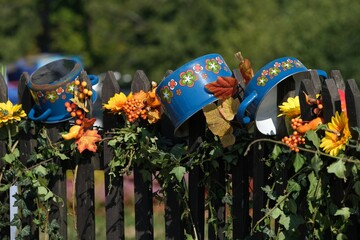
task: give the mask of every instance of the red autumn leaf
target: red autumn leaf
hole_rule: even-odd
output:
[[[87,149],[92,152],[96,152],[97,148],[97,147],[96,143],[100,141],[102,139],[97,130],[86,130],[83,135],[76,141],[77,147],[80,153],[81,153],[86,149]]]
[[[92,127],[96,120],[95,118],[87,119],[89,118],[84,118],[82,122],[82,126],[85,128],[89,128]]]
[[[240,61],[239,66],[240,71],[242,76],[244,79],[245,84],[249,84],[247,83],[253,78],[254,74],[251,64],[250,60],[243,57],[241,53],[242,52],[239,52],[235,54],[235,57]]]
[[[209,83],[205,85],[205,87],[209,92],[213,93],[216,98],[221,99],[226,99],[233,96],[237,93],[238,87],[237,89],[238,84],[237,80],[235,78],[231,77],[223,77],[219,76],[215,82]]]

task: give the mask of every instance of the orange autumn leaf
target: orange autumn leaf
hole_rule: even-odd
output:
[[[235,54],[235,57],[240,61],[239,66],[240,71],[243,78],[244,78],[245,84],[249,84],[247,83],[253,78],[254,74],[251,64],[250,60],[243,57],[241,53],[242,52],[239,52]]]
[[[97,148],[97,147],[96,143],[100,141],[102,139],[97,130],[86,130],[83,135],[76,141],[77,147],[80,153],[81,153],[86,149],[87,149],[92,152],[96,152]]]
[[[233,96],[237,93],[238,88],[238,83],[236,79],[232,77],[223,77],[219,76],[215,82],[212,82],[205,85],[205,87],[209,92],[213,93],[216,98],[220,99],[224,99],[229,98]]]

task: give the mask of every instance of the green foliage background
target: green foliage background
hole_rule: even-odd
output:
[[[239,1],[227,0],[144,0],[140,1],[128,0],[22,0],[14,1],[0,0],[0,62],[10,63],[23,56],[45,52],[53,52],[80,55],[84,60],[87,71],[95,73],[110,70],[133,74],[138,69],[144,70],[151,80],[160,81],[166,70],[176,68],[191,59],[212,52],[220,53],[226,60],[229,66],[235,68],[238,63],[233,54],[241,50],[244,56],[251,60],[255,71],[272,59],[285,56],[293,56],[298,58],[309,68],[318,68],[328,71],[332,69],[340,69],[346,79],[351,78],[360,79],[360,72],[356,69],[360,58],[360,24],[360,1],[340,0],[335,1],[323,0],[286,1],[282,0],[243,0]]]

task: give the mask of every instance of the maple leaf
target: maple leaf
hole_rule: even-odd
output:
[[[96,143],[100,141],[102,139],[97,130],[86,130],[83,135],[76,141],[77,147],[80,153],[81,153],[86,149],[87,149],[92,152],[96,152],[97,148],[97,147]]]
[[[82,122],[82,126],[85,128],[89,128],[92,127],[96,120],[96,118],[90,118],[92,119],[84,118]]]
[[[240,61],[239,66],[240,72],[242,76],[244,79],[245,84],[249,84],[247,83],[254,77],[254,73],[252,68],[250,60],[243,57],[241,53],[242,52],[239,52],[235,54],[235,57]]]
[[[229,98],[233,96],[237,93],[238,89],[238,84],[237,80],[233,77],[223,77],[219,76],[215,82],[212,82],[205,85],[205,87],[209,92],[213,93],[216,98],[220,99],[224,99]]]

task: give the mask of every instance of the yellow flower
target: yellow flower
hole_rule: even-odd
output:
[[[279,109],[282,113],[277,116],[279,117],[284,115],[290,118],[291,118],[299,116],[301,112],[300,107],[300,103],[299,98],[297,95],[295,98],[289,97],[286,102],[282,103],[281,107],[280,105],[279,108]]]
[[[6,103],[0,103],[0,127],[9,123],[20,121],[22,117],[23,118],[27,116],[24,110],[22,110],[22,105],[20,104],[13,105],[11,101],[8,100]]]
[[[116,93],[113,97],[109,99],[108,103],[103,105],[103,108],[107,109],[114,113],[120,113],[125,105],[127,101],[127,98],[125,94],[121,92],[120,93]]]
[[[340,113],[336,112],[335,116],[332,117],[331,122],[327,123],[327,127],[329,130],[325,132],[325,136],[321,141],[320,147],[323,148],[324,151],[332,156],[336,156],[338,155],[340,150],[344,150],[348,142],[351,137],[351,135],[348,124],[348,119],[345,113],[341,112],[340,116],[339,114]]]

